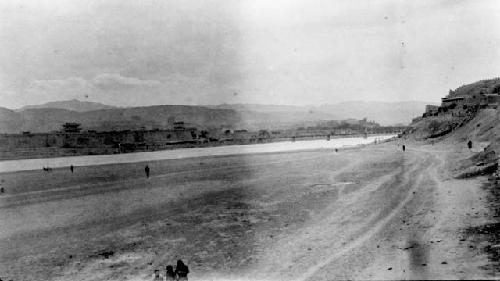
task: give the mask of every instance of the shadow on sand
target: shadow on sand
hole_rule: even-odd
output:
[[[423,280],[429,278],[428,270],[427,266],[429,258],[429,248],[424,244],[422,234],[416,232],[412,232],[409,237],[407,244],[408,245],[407,249],[408,259],[409,261],[410,279]]]

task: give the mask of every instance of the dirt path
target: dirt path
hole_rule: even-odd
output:
[[[491,272],[482,271],[480,266],[488,263],[485,255],[472,250],[471,246],[464,243],[462,237],[465,227],[475,223],[480,223],[481,219],[472,220],[466,215],[484,206],[484,195],[480,188],[481,180],[455,180],[450,177],[446,164],[450,156],[449,151],[441,147],[417,147],[408,149],[402,156],[402,166],[393,172],[366,185],[355,193],[340,198],[320,216],[306,227],[292,236],[287,237],[272,246],[262,259],[259,278],[269,280],[321,280],[344,279],[432,279],[455,278],[492,278]]]

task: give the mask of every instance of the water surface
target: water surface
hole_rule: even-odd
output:
[[[238,145],[232,145],[212,147],[194,148],[182,148],[178,149],[149,152],[141,152],[107,155],[86,155],[54,158],[32,159],[24,159],[0,161],[0,172],[9,172],[42,169],[42,167],[49,167],[53,168],[64,167],[71,165],[78,166],[86,166],[121,163],[131,163],[149,161],[172,159],[177,159],[207,156],[214,156],[257,153],[266,153],[294,151],[316,149],[332,149],[372,143],[376,140],[383,140],[394,137],[394,135],[377,135],[366,138],[359,137],[347,138],[335,138],[328,141],[326,139],[267,143],[260,144]]]

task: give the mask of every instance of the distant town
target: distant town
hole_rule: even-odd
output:
[[[143,127],[139,129],[127,130],[98,131],[84,128],[80,123],[72,122],[63,123],[60,130],[44,133],[34,133],[26,131],[15,134],[0,134],[0,159],[34,158],[84,155],[115,154],[142,151],[151,151],[171,149],[185,147],[195,147],[240,144],[248,144],[283,141],[289,141],[324,138],[328,140],[337,137],[357,136],[375,134],[384,134],[399,133],[404,130],[405,126],[382,126],[374,121],[350,119],[338,121],[332,120],[318,121],[314,126],[302,127],[297,127],[293,129],[271,130],[258,130],[254,131],[243,129],[232,129],[222,127],[218,129],[201,129],[192,124],[170,118],[167,128],[157,128],[147,129]]]

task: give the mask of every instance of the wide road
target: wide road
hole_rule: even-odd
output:
[[[478,181],[458,181],[449,177],[447,161],[452,154],[442,147],[411,147],[404,154],[394,142],[336,152],[328,150],[195,158],[149,162],[151,177],[146,179],[143,163],[105,165],[88,167],[77,167],[73,174],[66,168],[56,169],[51,172],[27,171],[0,174],[0,179],[7,192],[0,197],[0,276],[20,280],[149,280],[153,270],[175,262],[179,258],[184,259],[191,268],[190,280],[295,280],[439,278],[458,278],[489,277],[488,273],[478,268],[488,260],[460,241],[462,228],[472,223],[466,212],[481,206],[482,196]]]

